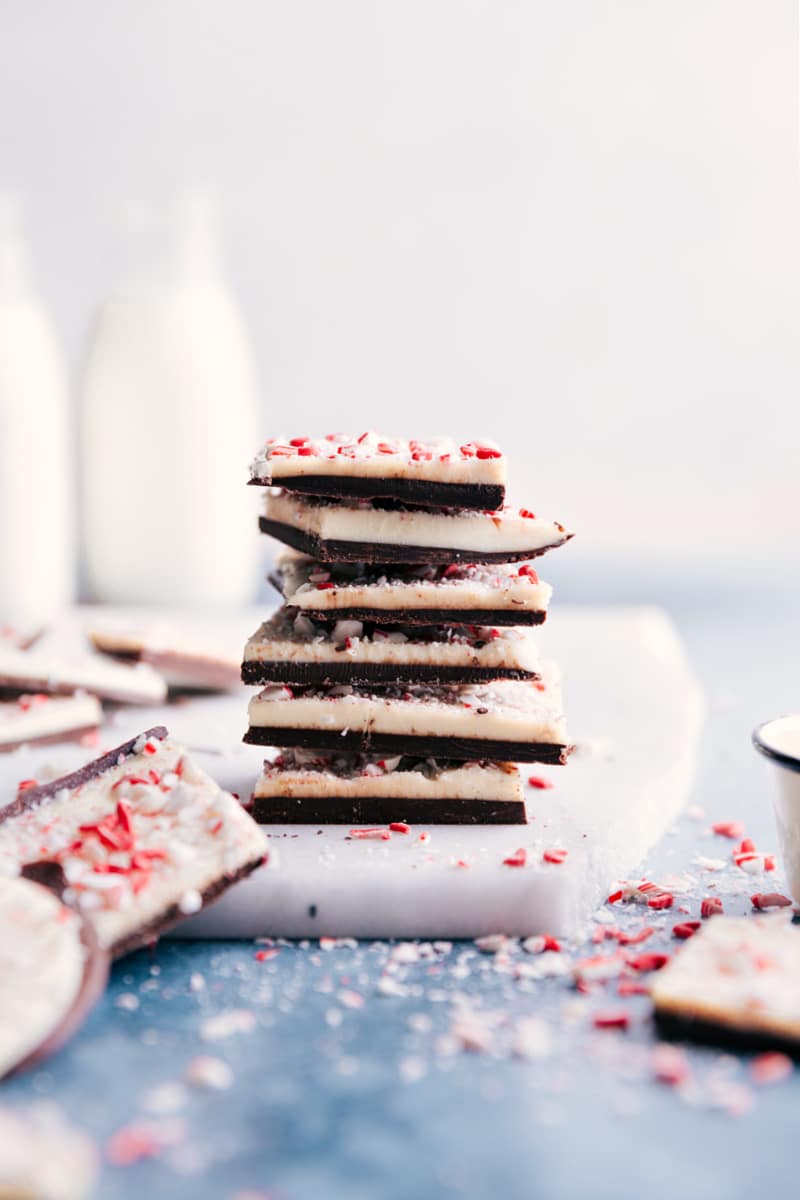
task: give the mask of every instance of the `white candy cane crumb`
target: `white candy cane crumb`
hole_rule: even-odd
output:
[[[231,1067],[222,1059],[211,1056],[197,1056],[188,1063],[185,1073],[185,1080],[191,1086],[199,1089],[212,1090],[225,1090],[232,1085],[234,1077]]]

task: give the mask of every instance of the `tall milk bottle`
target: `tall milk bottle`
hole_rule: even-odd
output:
[[[181,203],[178,222],[160,262],[127,278],[100,308],[89,347],[81,388],[83,488],[82,495],[87,580],[91,597],[106,602],[168,606],[205,610],[233,609],[254,599],[260,550],[253,490],[246,486],[248,464],[258,441],[255,369],[243,321],[223,275],[211,207],[205,196],[193,193]]]
[[[31,635],[74,599],[75,547],[71,427],[66,368],[48,314],[33,286],[26,247],[19,230],[18,207],[13,198],[0,196],[0,634]]]

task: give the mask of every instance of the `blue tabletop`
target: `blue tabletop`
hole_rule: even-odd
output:
[[[166,943],[117,964],[108,993],[74,1042],[40,1070],[2,1086],[0,1101],[15,1105],[50,1098],[103,1146],[122,1128],[144,1129],[161,1143],[156,1157],[105,1167],[97,1194],[106,1200],[141,1197],[243,1200],[259,1195],[288,1200],[467,1197],[679,1197],[733,1198],[786,1189],[800,1108],[800,1076],[768,1088],[751,1085],[745,1059],[710,1048],[690,1049],[693,1084],[679,1092],[652,1080],[651,1055],[655,1040],[646,997],[580,996],[565,979],[519,979],[513,965],[530,957],[515,949],[509,964],[466,943],[424,947],[416,962],[396,963],[397,950],[387,943],[281,945],[275,955],[258,962],[252,943]],[[771,715],[799,708],[796,606],[762,597],[733,604],[711,595],[671,606],[710,704],[694,800],[706,813],[685,816],[642,869],[651,878],[688,870],[696,854],[728,855],[731,846],[708,834],[710,821],[741,817],[758,846],[776,850],[767,767],[750,749],[750,729]],[[189,1064],[202,1054],[224,1059],[234,1072],[232,1085],[222,1091],[183,1086]],[[624,1033],[597,1031],[590,1021],[594,1008],[625,1004],[632,1026]],[[484,1049],[465,1050],[452,1031],[462,1012],[476,1014],[487,1039]],[[521,1021],[538,1016],[530,1054],[518,1057]],[[672,914],[647,949],[676,948],[669,931],[679,917]],[[398,994],[382,994],[378,983],[391,960]],[[726,903],[726,912],[750,910],[745,895]],[[111,1157],[124,1157],[129,1141],[116,1139]],[[784,886],[779,873],[769,877],[768,891]],[[641,909],[620,920],[642,923]],[[222,1030],[209,1019],[222,1013]]]

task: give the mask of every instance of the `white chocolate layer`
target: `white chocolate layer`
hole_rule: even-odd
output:
[[[359,566],[357,571],[347,572],[345,564],[325,564],[294,552],[285,552],[278,560],[286,603],[303,609],[335,612],[342,609],[406,610],[423,609],[451,610],[455,616],[459,610],[545,612],[552,594],[552,586],[539,580],[535,571],[526,564],[524,569],[514,564],[456,564],[446,567]]]
[[[566,725],[561,710],[561,691],[554,668],[547,667],[543,684],[512,681],[461,687],[438,687],[388,688],[379,693],[345,687],[293,689],[278,686],[268,687],[250,700],[249,711],[250,726],[329,731],[348,730],[410,736],[469,738],[566,744]]]
[[[48,890],[27,880],[0,877],[0,1058],[0,1078],[41,1046],[59,1026],[75,1004],[83,981],[85,953],[81,940],[81,922],[77,915],[68,909]]]
[[[149,666],[142,664],[128,666],[95,656],[71,659],[65,659],[35,652],[23,652],[0,647],[0,687],[22,688],[27,692],[68,694],[77,691],[86,691],[102,699],[124,703],[159,704],[167,697],[165,681]]]
[[[36,807],[0,822],[0,874],[15,874],[24,863],[50,858],[60,863],[70,886],[70,899],[92,918],[102,945],[111,948],[166,917],[174,905],[188,913],[199,909],[203,892],[266,854],[268,844],[263,833],[235,799],[195,765],[175,742],[142,739],[142,750],[74,790],[65,789]]]
[[[66,737],[74,731],[97,728],[102,723],[102,710],[98,701],[94,696],[79,693],[72,696],[48,696],[44,694],[27,695],[15,700],[0,701],[0,750],[23,743],[54,739],[62,734]]]
[[[59,1108],[49,1103],[43,1103],[32,1107],[0,1109],[0,1197],[4,1200],[87,1200],[95,1194],[94,1186],[99,1169],[99,1157],[97,1149],[89,1137],[66,1123]]]
[[[776,913],[757,917],[738,917],[716,916],[705,922],[655,978],[652,988],[652,999],[658,1011],[706,1021],[742,1032],[762,1032],[780,1035],[800,1041],[800,931],[791,925],[791,908]]]
[[[486,484],[503,485],[505,481],[505,459],[494,443],[484,440],[459,445],[450,438],[435,438],[409,441],[372,432],[359,435],[336,434],[321,438],[269,439],[251,464],[250,471],[253,480],[266,485],[286,477],[319,476],[383,479],[403,479],[460,484]],[[292,440],[303,444],[291,445]]]
[[[448,628],[407,627],[386,632],[376,627],[370,635],[364,633],[363,622],[343,621],[329,627],[312,621],[302,614],[296,617],[284,607],[271,617],[246,643],[244,662],[276,662],[317,664],[346,663],[411,667],[423,665],[468,668],[520,670],[536,673],[539,667],[539,657],[534,637],[530,629]]]
[[[179,628],[159,623],[135,628],[105,626],[88,630],[87,634],[95,649],[103,654],[125,656],[148,665],[173,689],[229,690],[238,686],[240,679],[240,663],[238,657],[208,642],[185,635]]]
[[[420,760],[416,768],[404,770],[396,769],[400,759],[386,759],[368,755],[326,756],[299,750],[284,750],[275,762],[265,762],[263,773],[255,785],[254,796],[267,798],[278,797],[319,799],[350,799],[373,798],[401,799],[522,801],[523,796],[518,768],[510,763],[475,762],[439,765],[431,760]]]
[[[495,514],[475,512],[471,510],[449,510],[442,512],[407,509],[383,509],[374,507],[368,502],[353,504],[315,501],[280,491],[269,491],[265,500],[265,515],[271,520],[277,521],[325,541],[332,540],[400,546],[409,546],[474,553],[535,555],[545,549],[563,544],[571,535],[559,524],[536,517],[522,517],[519,510],[506,507]]]

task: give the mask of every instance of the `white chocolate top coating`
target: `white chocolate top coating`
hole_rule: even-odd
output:
[[[480,554],[533,555],[562,544],[571,536],[562,525],[507,506],[492,513],[453,509],[436,512],[410,508],[386,509],[374,506],[368,501],[357,503],[323,502],[275,490],[267,493],[264,512],[267,518],[288,525],[320,539],[430,548]]]
[[[510,763],[474,762],[456,763],[381,757],[374,755],[326,755],[300,749],[286,749],[273,762],[267,762],[254,790],[255,797],[291,797],[317,799],[350,798],[444,799],[516,801],[523,798],[518,768]],[[405,769],[398,769],[402,760]]]
[[[352,730],[410,736],[434,736],[567,744],[566,725],[561,710],[561,689],[554,667],[544,667],[545,683],[501,681],[486,685],[451,687],[391,687],[375,693],[342,685],[329,688],[290,688],[277,686],[267,687],[249,701],[250,726],[310,729],[325,731]]]
[[[505,458],[493,442],[484,439],[460,444],[443,437],[420,440],[407,440],[370,431],[360,434],[338,433],[315,439],[305,437],[269,439],[250,465],[251,480],[270,485],[286,477],[318,476],[421,480],[445,483],[503,485],[505,481]]]
[[[326,626],[284,607],[263,624],[247,642],[244,654],[245,662],[284,662],[322,664],[347,662],[407,666],[429,665],[487,669],[498,668],[536,672],[539,666],[539,657],[534,634],[528,628],[448,627],[413,626],[384,628],[376,627],[369,634],[361,621],[347,620]]]
[[[66,1123],[57,1107],[49,1103],[42,1103],[33,1107],[0,1109],[0,1197],[4,1200],[90,1200],[99,1168],[99,1155],[96,1147],[88,1136]]]
[[[0,1078],[41,1046],[57,1028],[76,1002],[84,976],[85,952],[81,939],[81,923],[79,917],[64,906],[52,892],[27,880],[0,877],[0,1049]]]
[[[286,604],[315,611],[355,608],[390,610],[435,609],[452,610],[454,617],[459,610],[476,609],[539,612],[546,611],[552,594],[552,586],[539,580],[537,573],[527,564],[468,564],[372,567],[359,564],[349,571],[346,564],[326,564],[288,550],[278,558]]]

